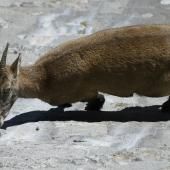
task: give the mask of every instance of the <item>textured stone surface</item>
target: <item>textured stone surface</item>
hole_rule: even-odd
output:
[[[20,99],[16,102],[7,119],[4,126],[0,131],[0,169],[52,169],[77,169],[92,170],[96,169],[133,170],[170,170],[170,130],[170,115],[162,114],[159,110],[159,105],[163,103],[167,98],[148,98],[135,95],[130,98],[122,98],[106,95],[106,102],[103,108],[103,112],[83,112],[85,103],[75,103],[73,107],[64,112],[53,108],[48,104],[36,99]],[[168,0],[100,0],[47,0],[0,0],[0,51],[1,53],[7,41],[11,44],[7,63],[11,63],[15,58],[18,52],[21,51],[23,56],[22,63],[24,65],[32,64],[42,54],[51,48],[67,40],[89,34],[98,30],[110,27],[115,27],[138,24],[159,23],[170,23],[170,1]]]

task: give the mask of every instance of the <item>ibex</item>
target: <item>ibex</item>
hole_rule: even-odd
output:
[[[86,109],[92,110],[101,108],[104,102],[104,97],[98,94],[98,92],[102,92],[123,97],[131,96],[134,92],[146,96],[152,96],[157,97],[170,95],[170,25],[141,25],[118,28],[114,28],[100,31],[91,35],[67,42],[53,49],[43,56],[33,65],[25,67],[20,67],[20,63],[21,59],[20,54],[11,66],[6,66],[6,59],[8,47],[8,43],[4,51],[0,64],[0,114],[1,126],[11,107],[18,97],[31,98],[38,98],[51,104],[52,105],[60,105],[67,106],[66,103],[71,103],[79,101],[87,101],[88,103]],[[170,100],[169,100],[163,104],[162,109],[164,111],[170,111]]]

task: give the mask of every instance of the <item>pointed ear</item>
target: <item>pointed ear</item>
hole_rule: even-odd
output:
[[[10,68],[11,68],[11,70],[13,74],[14,78],[17,78],[18,74],[19,74],[21,62],[21,53],[19,53],[19,55],[15,61],[13,63]]]

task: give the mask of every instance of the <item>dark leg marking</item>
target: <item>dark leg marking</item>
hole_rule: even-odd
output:
[[[69,103],[65,103],[65,104],[58,105],[58,109],[65,111],[64,110],[64,109],[72,106],[73,105]]]
[[[98,93],[97,97],[89,100],[85,108],[85,110],[90,111],[99,111],[102,107],[105,101],[105,99],[103,95],[99,94]]]

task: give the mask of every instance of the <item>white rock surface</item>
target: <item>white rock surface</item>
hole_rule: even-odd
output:
[[[170,0],[161,0],[160,4],[161,3],[163,5],[170,5]]]

